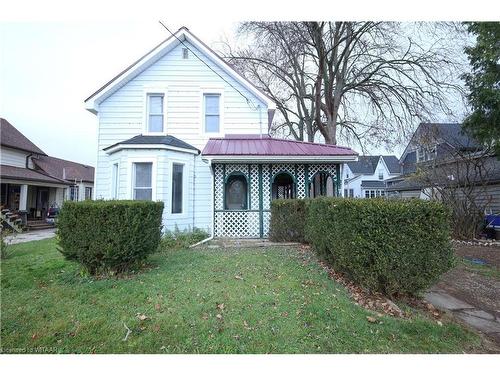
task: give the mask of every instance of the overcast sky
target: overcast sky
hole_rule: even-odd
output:
[[[170,35],[157,21],[114,21],[99,19],[93,21],[74,19],[70,21],[30,22],[12,22],[0,21],[0,117],[4,117],[49,155],[88,164],[95,165],[97,150],[97,117],[85,110],[83,101],[95,91],[138,58]],[[219,40],[233,37],[237,24],[234,18],[228,20],[198,17],[182,24],[169,21],[177,17],[162,19],[173,32],[183,25],[217,51]],[[375,152],[392,153],[387,150],[369,150]],[[402,147],[393,153],[400,154]]]
[[[168,37],[168,32],[157,22],[118,22],[100,21],[88,22],[77,21],[70,23],[54,22],[0,23],[0,117],[4,117],[49,155],[94,165],[97,153],[97,117],[85,110],[83,101],[90,95],[118,73],[157,44]],[[188,28],[212,47],[217,47],[217,43],[223,35],[231,36],[236,25],[232,22],[202,23],[197,20],[196,24],[185,24]],[[181,24],[167,22],[167,26],[174,32]]]

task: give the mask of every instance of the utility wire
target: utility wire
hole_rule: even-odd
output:
[[[260,107],[254,105],[254,103],[237,88],[228,81],[208,64],[201,58],[180,39],[173,33],[170,30],[162,21],[159,21],[160,24],[175,38],[188,50],[200,61],[205,65],[225,82],[241,95],[246,101],[247,105],[254,110],[260,109],[258,108]]]

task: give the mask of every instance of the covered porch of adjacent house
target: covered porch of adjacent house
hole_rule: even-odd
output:
[[[60,184],[55,184],[33,181],[26,181],[2,179],[0,186],[0,204],[3,218],[9,217],[11,221],[19,219],[18,224],[29,227],[34,227],[45,222],[47,216],[48,210],[51,206],[61,206],[65,195],[66,185]]]

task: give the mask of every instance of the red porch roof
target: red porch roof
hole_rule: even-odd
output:
[[[226,138],[210,138],[201,155],[208,156],[238,156],[242,157],[247,156],[278,157],[282,156],[297,157],[356,157],[358,154],[350,148],[340,146],[273,138],[267,135],[226,135]]]

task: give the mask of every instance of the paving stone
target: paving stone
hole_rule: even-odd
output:
[[[470,315],[484,319],[495,321],[495,317],[491,314],[485,311],[477,309],[473,310],[464,310],[463,312],[469,315]]]
[[[435,306],[439,308],[450,310],[474,308],[474,306],[470,305],[465,302],[451,296],[447,294],[435,292],[429,292],[424,295],[426,300]]]
[[[500,323],[494,321],[481,318],[476,316],[470,315],[465,311],[457,311],[453,313],[456,317],[466,322],[466,323],[482,332],[487,333],[500,333]]]

